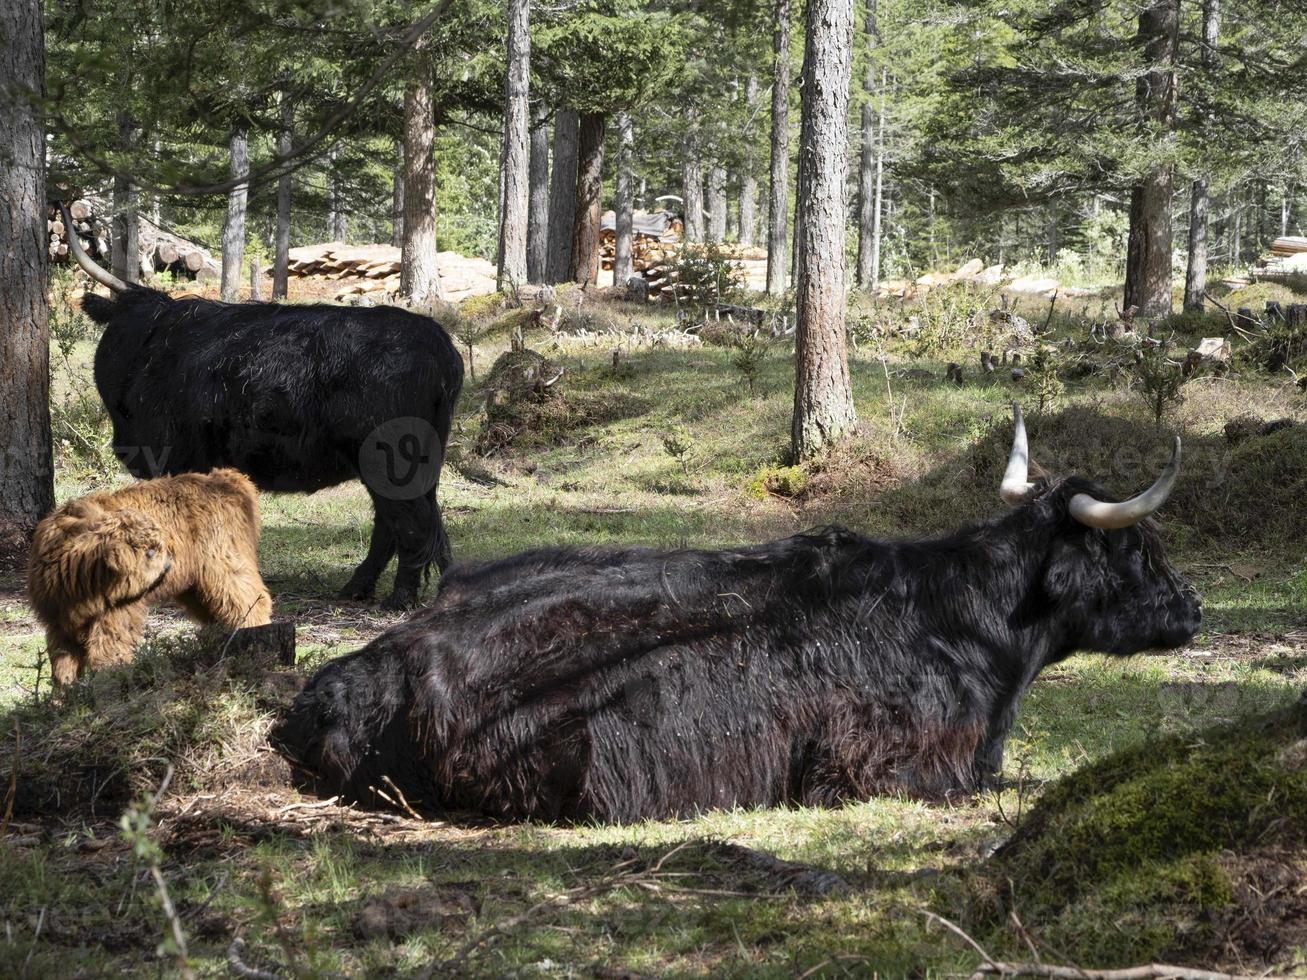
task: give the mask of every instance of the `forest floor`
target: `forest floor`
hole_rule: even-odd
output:
[[[43,809],[6,816],[0,794],[0,975],[37,977],[181,971],[180,943],[198,975],[231,975],[227,957],[280,976],[944,976],[976,969],[980,954],[936,917],[961,923],[996,957],[1116,967],[1165,955],[1236,970],[1307,971],[1307,901],[1264,928],[1274,940],[1258,951],[1205,919],[1189,921],[1119,885],[1103,928],[1090,935],[1066,921],[989,921],[966,883],[1053,781],[1128,748],[1170,737],[1197,741],[1212,724],[1288,705],[1307,685],[1307,460],[1285,458],[1307,442],[1230,445],[1222,426],[1239,414],[1307,422],[1307,396],[1284,377],[1239,364],[1228,376],[1194,379],[1159,431],[1127,375],[1105,369],[1070,382],[1041,416],[1029,381],[979,375],[976,351],[996,340],[966,314],[993,300],[961,293],[902,311],[893,306],[854,309],[862,333],[850,360],[860,428],[848,445],[802,471],[785,466],[793,383],[787,342],[774,343],[749,387],[737,348],[633,343],[631,328],[673,329],[672,313],[599,298],[565,322],[566,337],[528,331],[526,344],[567,367],[560,408],[490,456],[479,455],[485,372],[520,315],[476,300],[463,315],[486,323],[456,426],[441,501],[457,558],[486,558],[547,544],[723,545],[764,540],[833,521],[883,537],[929,534],[1001,512],[996,492],[1013,397],[1027,404],[1035,459],[1084,470],[1123,494],[1148,484],[1174,430],[1186,437],[1186,477],[1162,523],[1173,560],[1204,594],[1205,625],[1190,648],[1162,656],[1076,656],[1041,675],[1023,704],[1006,759],[1006,788],[946,807],[888,798],[830,809],[743,810],[619,827],[432,821],[326,805],[293,790],[261,738],[283,693],[173,652],[191,630],[170,608],[151,615],[151,639],[134,668],[97,675],[62,707],[50,704],[41,637],[16,576],[0,577],[0,745],[0,774],[15,773],[14,798],[31,798],[15,777],[40,761],[53,796]],[[295,618],[303,669],[359,647],[403,617],[333,598],[367,543],[371,513],[362,487],[347,485],[310,496],[264,496],[261,563],[279,614]],[[92,338],[71,336],[57,368],[55,399],[68,423],[57,479],[60,499],[122,479],[78,445],[89,437],[81,397]],[[1050,317],[1051,336],[1083,341],[1114,297]],[[1176,323],[1193,337],[1222,333],[1223,317]],[[171,763],[177,775],[157,802],[146,794]],[[922,326],[906,339],[884,329],[912,315]],[[82,759],[88,731],[113,752]],[[961,387],[942,381],[948,361],[965,365]],[[804,867],[758,862],[754,850]],[[1042,322],[1045,302],[1026,314]]]

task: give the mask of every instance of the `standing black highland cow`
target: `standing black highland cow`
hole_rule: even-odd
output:
[[[274,740],[317,791],[373,803],[392,781],[413,805],[428,810],[472,810],[510,818],[632,820],[669,817],[717,807],[832,803],[898,792],[936,799],[975,791],[996,775],[1020,697],[1041,669],[1079,650],[1121,654],[1185,644],[1200,625],[1200,600],[1166,560],[1148,516],[1164,502],[1179,470],[1180,446],[1154,487],[1126,503],[1110,503],[1101,487],[1080,478],[1028,483],[1025,430],[1018,411],[1013,451],[1000,492],[1016,509],[1005,517],[936,539],[885,543],[836,527],[736,551],[544,550],[450,572],[433,607],[317,672],[274,733]]]
[[[232,467],[243,471],[262,490],[311,492],[352,479],[364,481],[376,515],[368,553],[340,594],[346,598],[371,599],[380,574],[397,554],[398,569],[388,608],[415,605],[424,575],[433,563],[444,570],[451,554],[436,496],[453,411],[464,379],[461,359],[446,332],[432,319],[393,307],[351,309],[332,305],[231,304],[195,299],[177,300],[153,289],[127,285],[93,263],[74,233],[67,238],[75,259],[91,276],[113,290],[111,299],[87,293],[82,309],[106,329],[95,356],[95,382],[113,423],[115,451],[133,476],[147,477]]]

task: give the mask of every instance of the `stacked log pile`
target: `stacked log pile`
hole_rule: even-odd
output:
[[[1266,280],[1288,284],[1307,283],[1307,237],[1295,236],[1285,236],[1273,240],[1268,255],[1262,258],[1250,272],[1249,278],[1253,280]]]
[[[332,242],[290,249],[288,271],[292,277],[314,277],[343,282],[334,296],[335,301],[385,300],[394,296],[399,290],[401,250],[391,245],[375,244],[353,246]],[[495,265],[486,260],[447,251],[438,253],[437,259],[442,287],[449,301],[457,302],[470,296],[492,293],[496,287]]]
[[[144,215],[138,215],[140,266],[143,277],[148,278],[151,274],[168,272],[178,279],[190,280],[216,278],[221,274],[219,264],[202,245],[161,228]],[[89,255],[106,268],[110,266],[112,234],[110,208],[94,198],[84,198],[72,202],[68,209],[74,225],[72,231],[78,235]],[[49,255],[53,262],[69,262],[68,232],[61,215],[56,208],[48,211]]]
[[[633,213],[632,244],[632,257],[633,271],[642,273],[649,269],[661,266],[674,259],[675,247],[680,240],[683,226],[681,220],[667,211],[646,212],[637,210]],[[616,217],[614,211],[607,211],[601,217],[600,244],[600,258],[601,268],[608,271],[613,270],[616,254]]]

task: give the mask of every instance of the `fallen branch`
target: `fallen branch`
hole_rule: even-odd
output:
[[[4,837],[7,832],[11,819],[16,796],[17,778],[21,757],[21,726],[16,716],[14,720],[15,741],[14,752],[8,788],[6,795],[3,815],[0,819],[0,838]]]
[[[238,937],[233,939],[228,949],[227,956],[228,966],[232,973],[247,980],[281,980],[281,974],[249,966],[243,960],[244,940]]]
[[[1065,980],[1302,980],[1294,977],[1277,977],[1259,974],[1235,974],[1164,964],[1150,964],[1114,969],[1085,969],[1073,966],[1038,963],[1013,963],[995,961],[982,964],[973,972],[972,979],[988,976],[1065,978]]]
[[[492,940],[533,919],[541,912],[554,911],[623,887],[638,886],[657,877],[666,863],[695,841],[685,841],[667,852],[650,868],[643,870],[637,867],[640,858],[633,856],[614,865],[611,876],[599,882],[570,889],[558,895],[542,900],[519,914],[500,921],[467,941],[451,958],[429,966],[418,974],[420,980],[427,980],[434,976],[458,976],[467,973],[462,967],[473,953],[489,944]]]
[[[1250,340],[1254,339],[1254,335],[1238,325],[1231,310],[1222,304],[1208,293],[1204,290],[1203,295],[1206,300],[1210,302],[1223,312],[1226,316],[1229,326],[1245,340]]]
[[[402,810],[411,818],[420,822],[424,822],[424,818],[410,805],[402,792],[389,776],[383,774],[381,778],[385,783],[395,794]]]
[[[982,961],[971,974],[969,980],[979,980],[984,977],[1043,977],[1058,980],[1304,980],[1300,977],[1241,974],[1234,974],[1166,964],[1146,964],[1123,968],[1105,969],[1088,969],[1075,966],[1052,964],[1041,962],[1010,962],[998,960],[991,956],[978,941],[959,926],[946,918],[928,910],[919,910],[929,921],[939,924],[960,938],[980,956]],[[1017,918],[1018,932],[1031,948],[1033,955],[1038,956],[1028,935]]]

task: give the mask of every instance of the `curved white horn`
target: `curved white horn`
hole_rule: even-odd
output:
[[[1171,493],[1179,471],[1181,460],[1181,439],[1176,436],[1171,459],[1164,471],[1150,488],[1134,498],[1118,503],[1105,502],[1083,493],[1074,495],[1069,502],[1069,512],[1074,519],[1087,526],[1104,529],[1120,529],[1136,524],[1148,517],[1163,505]]]
[[[1013,402],[1014,426],[1014,440],[1008,463],[999,490],[999,497],[1009,504],[1015,506],[1024,502],[1033,489],[1033,484],[1028,481],[1029,461],[1028,439],[1019,403]]]
[[[96,281],[113,291],[121,293],[129,291],[131,287],[126,283],[94,262],[84,250],[71,215],[62,200],[56,203],[62,215],[68,247],[78,265]]]

